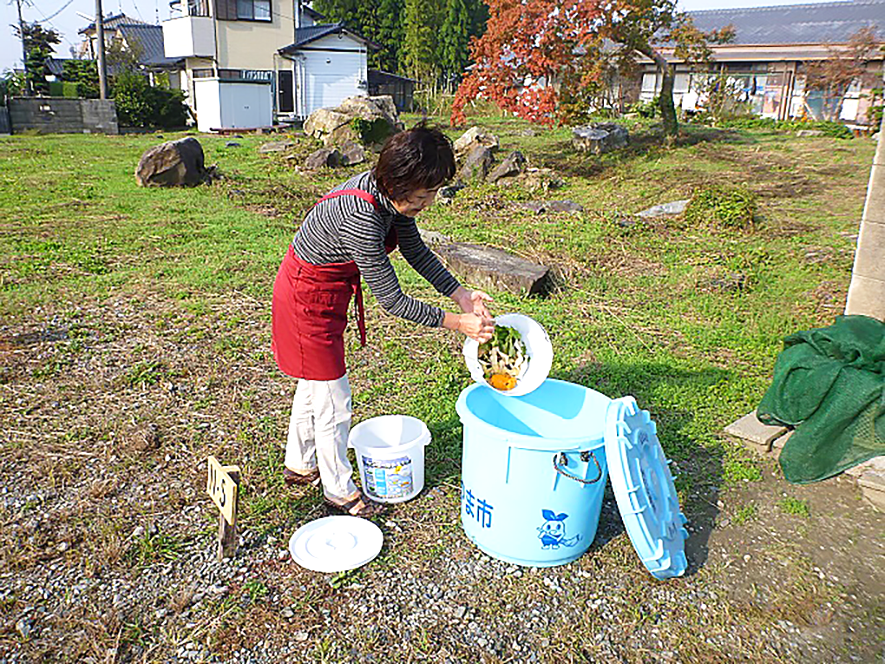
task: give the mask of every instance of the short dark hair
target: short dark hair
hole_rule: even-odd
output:
[[[423,122],[410,129],[393,135],[385,143],[373,171],[376,182],[381,192],[389,199],[395,201],[406,200],[411,193],[419,189],[436,189],[455,175],[455,160],[451,140],[436,127],[428,127]]]

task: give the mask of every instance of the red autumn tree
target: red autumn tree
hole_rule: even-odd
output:
[[[674,135],[678,128],[672,96],[674,69],[661,54],[661,46],[674,47],[676,56],[691,62],[701,62],[709,58],[708,40],[727,41],[733,33],[729,28],[710,34],[701,34],[686,15],[675,11],[675,0],[485,0],[490,8],[486,33],[472,44],[474,66],[457,91],[452,110],[451,123],[458,127],[466,122],[465,107],[472,99],[483,98],[492,100],[501,108],[534,122],[550,124],[562,119],[560,103],[564,96],[578,98],[582,89],[602,85],[607,72],[634,63],[639,53],[653,60],[663,75],[660,101],[665,133]]]

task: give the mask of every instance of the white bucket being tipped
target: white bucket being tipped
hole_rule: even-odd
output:
[[[407,501],[420,493],[424,485],[424,448],[431,440],[430,432],[424,422],[416,418],[403,415],[386,415],[369,419],[352,428],[349,438],[349,445],[354,449],[364,492],[373,500],[386,503],[397,503]]]
[[[474,381],[486,385],[501,394],[509,396],[523,396],[533,391],[542,385],[546,379],[552,366],[553,352],[551,342],[544,328],[530,317],[520,314],[506,314],[495,317],[496,325],[513,328],[519,333],[525,346],[528,361],[517,378],[517,384],[513,389],[505,391],[494,388],[486,381],[484,373],[477,356],[479,345],[477,341],[468,338],[464,343],[463,351],[468,369]]]

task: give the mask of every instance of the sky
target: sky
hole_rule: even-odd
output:
[[[62,42],[56,48],[56,56],[61,57],[70,57],[70,48],[81,40],[77,32],[91,21],[82,16],[93,17],[95,10],[94,0],[22,0],[22,18],[27,22],[42,21],[43,26],[57,30],[62,35]],[[15,67],[21,68],[21,43],[15,36],[11,26],[17,23],[16,0],[0,0],[0,73]],[[168,0],[103,0],[103,15],[123,13],[131,17],[153,23],[167,19],[170,14]],[[684,10],[694,10],[798,4],[801,0],[680,0],[679,7]],[[808,3],[815,0],[803,0]]]

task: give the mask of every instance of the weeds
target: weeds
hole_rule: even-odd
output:
[[[256,579],[251,579],[244,584],[244,587],[248,595],[250,602],[255,603],[265,598],[268,593],[268,588],[264,583]]]
[[[684,220],[692,225],[719,225],[728,229],[748,230],[754,227],[757,210],[756,195],[744,187],[720,185],[711,185],[694,194],[684,213]]]
[[[806,500],[799,499],[789,496],[778,502],[778,505],[785,514],[807,518],[810,516],[810,510]]]
[[[743,525],[756,518],[758,511],[755,504],[748,504],[750,505],[741,506],[735,513],[731,521],[737,525]]]
[[[150,534],[146,533],[135,541],[127,554],[133,562],[143,566],[149,565],[154,563],[174,561],[179,557],[182,547],[181,541],[173,536],[162,534]]]
[[[162,380],[165,370],[163,363],[159,361],[148,361],[146,362],[140,362],[131,367],[124,376],[124,382],[130,386],[135,387],[140,387],[156,385]]]

